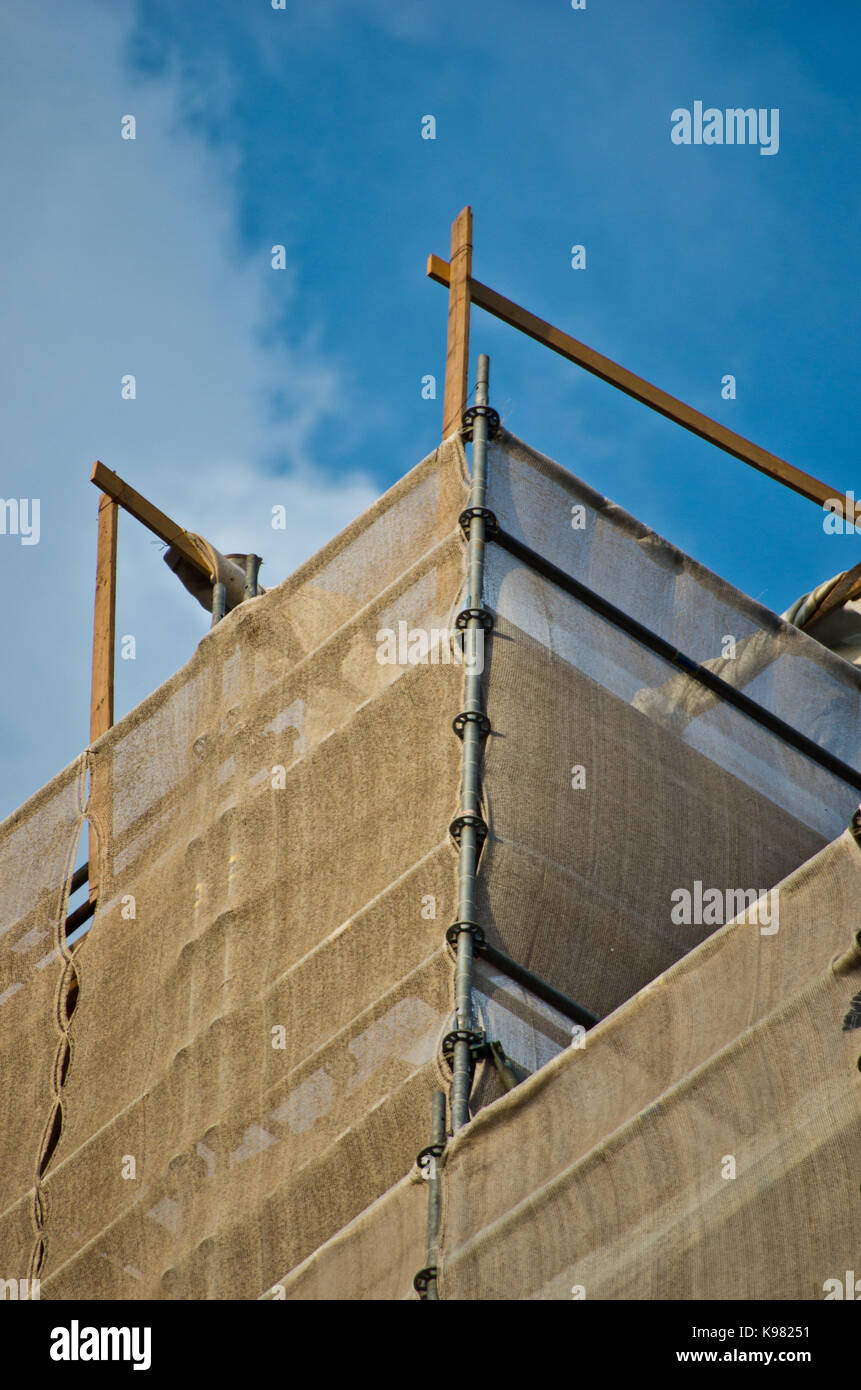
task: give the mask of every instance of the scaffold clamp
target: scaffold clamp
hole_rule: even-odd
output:
[[[486,738],[491,732],[491,725],[488,716],[480,711],[463,711],[456,715],[452,723],[453,730],[459,738],[463,738],[466,724],[471,722],[477,724],[481,735]]]
[[[474,828],[478,842],[483,843],[487,835],[487,825],[482,817],[471,813],[462,813],[453,820],[449,827],[449,832],[456,844],[460,846],[462,832],[465,827],[470,827]]]
[[[494,439],[500,428],[500,418],[498,412],[493,408],[487,405],[471,405],[465,410],[462,417],[461,434],[465,440],[471,440],[473,436],[473,426],[475,419],[480,417],[487,419],[487,439]]]
[[[485,943],[485,937],[483,929],[476,923],[469,921],[456,921],[446,929],[446,942],[451,946],[456,949],[459,935],[463,932],[468,932],[473,938],[474,949],[479,952]]]
[[[493,615],[489,610],[483,607],[477,607],[463,609],[454,620],[457,630],[465,630],[471,620],[476,620],[482,629],[490,631],[493,627]]]
[[[495,513],[489,508],[481,506],[470,506],[460,513],[459,524],[464,535],[468,540],[472,518],[483,518],[485,525],[485,539],[491,539],[498,534],[499,527]]]

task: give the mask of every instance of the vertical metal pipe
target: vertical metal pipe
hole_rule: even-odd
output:
[[[440,1218],[440,1179],[437,1156],[433,1155],[429,1158],[430,1168],[428,1183],[428,1218],[427,1265],[429,1269],[435,1269],[437,1265],[437,1242]],[[431,1122],[431,1144],[441,1149],[446,1145],[446,1097],[444,1092],[438,1091],[432,1095]],[[426,1296],[428,1300],[438,1301],[436,1277],[428,1280]]]
[[[475,921],[475,880],[478,848],[475,827],[467,825],[461,831],[458,882],[458,921],[465,922]],[[462,930],[458,933],[455,990],[457,1029],[471,1031],[473,1026],[472,993],[473,938],[471,932]],[[464,813],[479,815],[481,736],[479,726],[475,721],[467,721],[463,730],[462,807]],[[473,1064],[468,1040],[457,1040],[453,1051],[452,1128],[454,1133],[468,1123]],[[468,608],[482,608],[485,540],[485,518],[473,515],[470,520],[468,550]],[[471,473],[469,504],[471,508],[484,506],[486,490],[487,417],[480,415],[473,419]],[[481,672],[474,661],[467,669],[465,684],[465,710],[481,712]],[[483,353],[478,359],[476,405],[488,405],[489,357]],[[477,634],[483,632],[479,618],[468,618],[465,640],[470,643],[473,654],[477,651]]]
[[[473,1020],[472,1007],[472,973],[473,939],[470,930],[460,930],[457,941],[455,988],[457,1029],[471,1032]],[[455,1132],[469,1122],[469,1099],[471,1088],[473,1066],[470,1045],[468,1039],[460,1039],[455,1042],[453,1054],[452,1127]]]
[[[247,554],[245,558],[245,572],[244,599],[256,597],[258,590],[258,575],[261,557],[253,554]]]
[[[216,581],[213,585],[212,594],[212,621],[211,626],[215,626],[225,615],[226,611],[226,588],[223,582]]]

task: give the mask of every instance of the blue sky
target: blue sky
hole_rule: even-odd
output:
[[[853,391],[859,377],[857,88],[861,15],[854,3],[646,0],[531,1],[290,0],[277,12],[268,0],[50,1],[0,14],[6,73],[0,100],[4,200],[3,495],[41,498],[41,539],[34,547],[0,536],[5,694],[0,710],[0,815],[8,813],[87,744],[96,494],[87,477],[96,456],[221,549],[261,551],[264,584],[284,577],[434,446],[439,438],[447,295],[424,276],[428,251],[447,256],[450,221],[467,201],[475,211],[475,276],[825,482],[861,493]],[[741,588],[780,612],[801,592],[861,558],[857,536],[827,536],[815,508],[476,310],[471,351],[491,354],[492,398],[507,426]],[[126,518],[121,521],[118,632],[136,634],[137,660],[117,663],[117,716],[121,716],[188,658],[208,621],[163,566],[151,537]],[[780,109],[780,147],[772,158],[744,146],[674,146],[670,113],[699,99],[707,106]],[[288,505],[288,531],[270,530],[271,506]],[[121,401],[120,377],[136,374],[137,400]],[[440,399],[420,398],[424,374],[437,375]],[[271,270],[270,247],[286,246],[287,270]],[[136,116],[137,140],[120,140],[121,117]],[[573,243],[586,245],[586,270],[570,269]],[[720,398],[725,373],[737,376],[737,400]],[[437,139],[420,139],[423,115],[436,116]]]

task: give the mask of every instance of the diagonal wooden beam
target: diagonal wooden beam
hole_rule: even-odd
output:
[[[98,545],[94,623],[90,731],[90,741],[94,742],[113,725],[118,510],[121,506],[168,545],[172,546],[211,581],[214,577],[208,560],[187,532],[98,460],[92,469],[91,480],[101,491],[98,526]],[[100,847],[103,851],[102,862],[109,864],[112,851],[112,800],[113,778],[111,750],[93,763],[90,802],[99,810],[99,822],[108,843],[101,848],[94,824],[90,822],[88,870],[90,906],[99,899]]]
[[[463,413],[467,404],[469,348],[470,279],[471,275],[473,223],[471,207],[467,206],[460,212],[452,225],[447,348],[442,439],[446,438],[460,426]]]
[[[468,288],[470,301],[581,367],[690,431],[819,505],[836,498],[841,501],[845,518],[861,523],[861,503],[822,482],[732,431],[607,358],[479,282],[470,278]],[[452,286],[452,273],[449,263],[431,254],[427,267],[428,276],[444,286]]]
[[[803,629],[815,636],[815,629],[819,621],[838,609],[848,601],[856,599],[861,595],[861,561],[844,574],[807,621],[802,625]]]
[[[203,552],[199,550],[189,533],[151,503],[98,460],[93,466],[91,481],[157,536],[178,551],[210,580],[214,579],[210,565]]]

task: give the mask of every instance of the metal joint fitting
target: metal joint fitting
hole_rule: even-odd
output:
[[[459,525],[465,537],[469,539],[471,521],[475,518],[483,519],[485,524],[485,540],[491,539],[497,535],[499,530],[498,522],[495,514],[491,509],[481,506],[471,506],[462,511],[459,517]]]
[[[474,950],[480,952],[485,943],[485,937],[483,929],[477,924],[473,922],[457,921],[446,929],[446,942],[451,946],[456,948],[459,935],[463,932],[469,933],[473,939]]]
[[[486,1054],[487,1042],[485,1033],[479,1030],[463,1029],[455,1029],[443,1038],[442,1049],[442,1056],[451,1067],[453,1063],[455,1048],[458,1043],[468,1043],[470,1054],[472,1062],[479,1060]]]
[[[449,827],[449,832],[456,844],[460,847],[462,831],[466,827],[472,827],[475,831],[477,840],[480,844],[486,839],[488,828],[486,823],[482,817],[471,813],[462,813],[453,820]]]
[[[482,606],[466,608],[457,615],[455,622],[456,628],[460,630],[465,630],[471,620],[477,620],[481,628],[485,630],[492,630],[494,623],[492,612]]]
[[[462,439],[471,440],[473,433],[473,424],[476,418],[484,418],[487,422],[487,440],[494,439],[500,428],[500,417],[495,409],[485,404],[477,404],[467,407],[462,416],[461,433]]]
[[[480,735],[485,738],[491,733],[491,725],[488,716],[482,711],[463,711],[456,716],[452,722],[452,727],[455,734],[462,739],[464,735],[464,730],[467,723],[474,723],[478,726]]]

